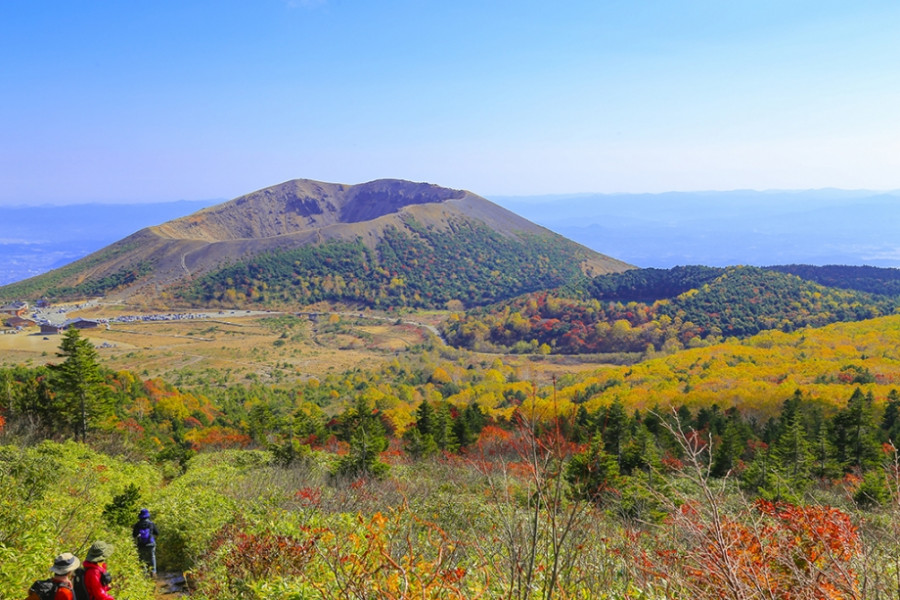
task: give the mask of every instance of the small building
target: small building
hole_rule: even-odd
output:
[[[62,329],[70,328],[81,329],[91,329],[99,327],[99,322],[91,320],[80,318],[72,318],[74,319],[67,320],[62,327]]]
[[[40,326],[40,332],[43,334],[58,334],[63,328],[62,326],[54,324],[48,323],[42,323]]]
[[[15,301],[17,302],[12,302],[4,306],[0,307],[0,313],[10,314],[14,316],[21,316],[27,313],[29,306],[28,302],[20,301]]]
[[[29,319],[17,316],[13,316],[6,320],[5,323],[7,326],[19,329],[19,328],[23,328],[32,327],[36,325],[36,321]]]

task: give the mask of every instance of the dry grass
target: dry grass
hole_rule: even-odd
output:
[[[214,311],[209,319],[112,323],[108,329],[85,330],[81,333],[95,344],[105,365],[112,369],[132,371],[145,378],[159,378],[181,385],[216,381],[223,384],[236,384],[252,380],[267,383],[288,383],[359,368],[369,370],[426,341],[429,333],[411,322],[437,326],[448,313],[437,311],[422,312],[397,318],[372,315],[360,319],[359,313],[341,313],[337,323],[325,313],[317,319],[290,316],[282,313],[264,315]],[[529,378],[545,381],[568,374],[597,369],[601,365],[584,357],[507,355],[473,353],[473,360],[487,364],[498,358]],[[0,336],[0,366],[28,365],[36,366],[55,361],[61,336],[41,334],[34,328],[28,332]],[[87,318],[109,318],[123,314],[136,315],[135,307],[101,306],[70,313]]]
[[[114,323],[107,329],[83,330],[82,335],[94,343],[105,365],[112,369],[133,371],[144,377],[158,377],[175,382],[187,369],[194,373],[214,371],[227,372],[230,380],[257,378],[262,381],[276,380],[281,382],[320,376],[355,368],[371,368],[389,357],[425,340],[425,333],[421,329],[388,321],[375,323],[343,317],[336,325],[321,318],[317,323],[304,318],[277,316],[247,316],[216,319]],[[30,332],[0,336],[0,365],[9,366],[20,364],[39,365],[55,360],[61,337],[36,333]]]

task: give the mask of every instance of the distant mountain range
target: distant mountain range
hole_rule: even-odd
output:
[[[102,295],[116,299],[170,304],[279,306],[305,304],[322,300],[383,307],[398,306],[442,307],[452,300],[468,305],[480,305],[536,290],[569,284],[587,276],[623,271],[632,266],[579,245],[470,192],[399,180],[380,180],[353,186],[295,179],[156,225],[147,227],[70,264],[39,276],[0,288],[0,298],[29,298],[74,299]]]
[[[900,222],[900,191],[882,192],[823,189],[800,191],[675,192],[659,194],[592,194],[521,197],[491,197],[494,201],[581,244],[642,267],[668,268],[680,265],[729,266],[738,265],[766,266],[781,264],[900,266],[900,240],[895,225]]]
[[[770,266],[780,264],[900,266],[900,236],[896,235],[895,224],[900,222],[900,192],[851,191],[826,189],[801,191],[674,192],[661,194],[589,194],[533,196],[495,196],[490,200],[591,249],[641,267],[667,268],[679,265],[729,266],[734,265]],[[224,200],[140,204],[93,204],[64,206],[0,207],[0,286],[38,275],[83,257],[141,229],[185,216]]]

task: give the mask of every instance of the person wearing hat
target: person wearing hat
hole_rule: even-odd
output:
[[[150,511],[143,507],[139,512],[138,517],[138,521],[134,524],[132,534],[135,541],[140,559],[146,564],[151,576],[157,575],[156,554],[156,540],[159,535],[159,532],[155,523],[151,521]]]
[[[52,600],[74,600],[74,594],[72,582],[72,575],[81,564],[78,558],[71,553],[66,552],[59,555],[55,558],[54,563],[50,569],[53,576],[50,582],[55,588],[55,593]],[[40,599],[36,587],[41,583],[46,583],[46,579],[44,582],[36,582],[29,592],[28,600]]]
[[[103,541],[96,541],[89,549],[84,561],[84,582],[88,595],[89,600],[115,600],[108,592],[110,588],[111,577],[107,570],[106,562],[113,550],[113,546]]]

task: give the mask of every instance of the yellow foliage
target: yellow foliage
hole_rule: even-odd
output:
[[[431,382],[437,385],[441,385],[452,382],[449,375],[446,370],[441,367],[436,367],[432,373],[430,377]]]

